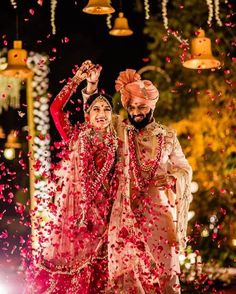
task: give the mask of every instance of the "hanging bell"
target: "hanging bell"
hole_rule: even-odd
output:
[[[9,134],[7,136],[7,142],[5,143],[5,147],[8,148],[12,148],[17,149],[21,148],[21,144],[19,143],[16,131],[12,130],[11,130]]]
[[[115,36],[129,36],[133,34],[133,32],[129,27],[127,18],[124,17],[124,13],[123,12],[119,12],[119,14],[117,18],[116,18],[114,22],[114,26],[112,30],[109,31],[109,34]]]
[[[20,40],[15,40],[13,43],[13,49],[8,50],[8,64],[6,68],[0,72],[1,75],[13,77],[20,78],[24,79],[32,76],[33,74],[32,70],[28,68],[26,63],[27,57],[27,51],[23,49],[22,48],[22,41]]]
[[[203,29],[199,29],[197,33],[198,33],[198,36],[192,40],[191,45],[191,58],[183,63],[183,66],[187,68],[194,69],[205,69],[216,68],[220,66],[220,61],[215,58],[212,54],[211,45],[211,41],[210,39],[205,37],[205,33]]]
[[[100,15],[114,13],[115,11],[115,10],[110,4],[110,0],[89,0],[88,5],[84,7],[82,11],[89,14],[93,14]]]

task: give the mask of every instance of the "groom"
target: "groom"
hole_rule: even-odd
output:
[[[129,198],[135,232],[145,244],[143,249],[154,260],[156,272],[154,277],[150,264],[148,279],[144,273],[144,269],[140,270],[141,263],[130,269],[130,265],[124,266],[124,257],[120,269],[121,283],[117,283],[115,287],[119,286],[122,293],[154,293],[164,293],[169,294],[180,293],[179,276],[180,271],[179,262],[179,248],[185,248],[189,204],[191,199],[190,186],[192,174],[192,170],[184,155],[174,130],[155,121],[153,115],[159,96],[158,90],[150,80],[142,80],[139,74],[134,69],[127,69],[120,73],[115,83],[116,90],[120,92],[122,104],[127,113],[128,119],[123,119],[118,115],[114,115],[113,123],[121,143],[120,156],[124,158],[128,156],[128,174],[129,182],[127,188],[130,192]],[[82,91],[85,104],[89,96],[96,92],[101,70],[101,66],[91,66],[87,79],[87,86]],[[109,268],[119,276],[119,262],[113,258],[113,263]],[[120,210],[124,212],[124,208],[121,200],[118,206]],[[134,260],[141,255],[137,253]],[[115,244],[111,245],[116,248]]]

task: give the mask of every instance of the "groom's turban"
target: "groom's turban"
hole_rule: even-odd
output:
[[[147,105],[152,109],[154,109],[157,101],[158,101],[159,97],[159,92],[152,82],[148,80],[141,80],[141,77],[135,70],[131,69],[127,69],[124,71],[120,72],[119,76],[115,82],[115,87],[117,91],[120,91],[121,95],[121,101],[124,108],[128,108],[127,107],[130,101],[135,102],[139,102],[143,103]]]

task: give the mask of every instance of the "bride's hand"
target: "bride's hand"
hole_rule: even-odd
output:
[[[74,78],[78,83],[86,79],[88,83],[93,84],[97,84],[102,68],[99,64],[94,64],[89,60],[84,61],[76,73],[74,77]]]
[[[85,60],[77,71],[73,78],[77,83],[78,83],[88,78],[89,73],[92,68],[94,68],[94,64],[89,60]]]
[[[89,69],[87,77],[87,82],[93,84],[97,84],[99,80],[100,75],[102,68],[103,67],[98,64],[97,64],[93,66]]]

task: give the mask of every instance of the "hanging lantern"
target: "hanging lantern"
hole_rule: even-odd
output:
[[[17,149],[21,148],[21,144],[19,143],[17,138],[16,133],[13,129],[8,135],[7,138],[7,142],[5,143],[4,156],[5,158],[9,160],[13,160],[15,157],[15,149]]]
[[[27,51],[23,49],[22,48],[22,41],[20,40],[15,40],[13,43],[13,49],[8,50],[8,64],[6,68],[2,71],[0,71],[1,75],[13,77],[25,79],[32,76],[33,72],[28,68],[26,63],[27,59]]]
[[[220,66],[220,61],[215,58],[212,54],[211,45],[211,41],[210,39],[205,37],[205,33],[204,30],[200,29],[198,31],[198,36],[192,40],[191,45],[191,58],[183,63],[183,66],[187,68],[194,69],[205,69],[216,68]]]
[[[5,138],[5,134],[3,129],[0,125],[0,139],[4,139]]]
[[[129,27],[127,18],[124,17],[124,13],[122,12],[120,12],[118,16],[115,20],[113,29],[109,31],[109,34],[115,36],[129,36],[133,34],[133,32]]]
[[[16,136],[16,131],[12,130],[11,131],[8,135],[7,138],[7,142],[5,143],[5,147],[8,148],[12,148],[17,149],[21,148],[21,144],[18,141],[17,134]]]
[[[114,13],[115,11],[115,10],[110,4],[110,0],[89,0],[89,1],[86,7],[83,8],[83,12],[90,14],[95,14],[100,15]]]

